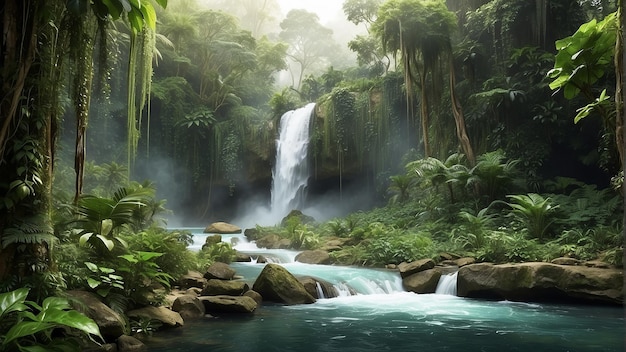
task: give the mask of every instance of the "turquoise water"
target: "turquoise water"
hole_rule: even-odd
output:
[[[533,351],[574,351],[579,352],[624,351],[625,322],[623,309],[615,307],[581,306],[474,300],[449,295],[427,294],[420,295],[403,291],[398,273],[393,271],[359,268],[282,263],[293,275],[309,275],[322,278],[337,286],[346,285],[357,291],[358,295],[321,299],[310,305],[287,306],[266,304],[258,308],[253,316],[229,315],[186,323],[184,327],[157,333],[147,343],[150,351],[182,351],[186,352],[207,351],[307,351],[486,351]],[[234,263],[231,265],[245,281],[252,283],[262,269],[264,264]],[[244,247],[249,244],[239,243]]]

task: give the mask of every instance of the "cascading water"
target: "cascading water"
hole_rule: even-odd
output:
[[[316,103],[310,103],[303,107],[287,112],[281,117],[279,138],[276,143],[276,162],[272,174],[271,205],[271,216],[278,221],[290,211],[302,207],[304,199],[309,176],[309,168],[307,158],[308,152],[310,120]]]
[[[457,296],[457,283],[458,271],[455,272],[447,275],[442,275],[439,280],[435,293],[445,295],[450,295]]]

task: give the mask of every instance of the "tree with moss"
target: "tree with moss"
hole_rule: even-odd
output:
[[[466,155],[470,164],[474,164],[475,160],[473,149],[466,131],[465,120],[455,88],[456,82],[452,52],[452,36],[456,26],[456,20],[454,14],[448,10],[444,2],[437,0],[391,0],[386,2],[380,7],[377,19],[373,26],[373,30],[382,42],[384,50],[400,56],[400,61],[403,66],[406,93],[408,98],[407,109],[407,115],[412,116],[413,87],[417,87],[420,93],[421,124],[424,153],[427,157],[432,154],[430,143],[430,106],[437,97],[443,77],[441,76],[442,68],[448,69],[451,104],[456,126],[456,133],[462,150]]]
[[[111,0],[75,1],[6,0],[0,6],[0,22],[3,29],[0,63],[3,79],[1,87],[0,116],[0,187],[0,278],[5,288],[39,281],[52,267],[50,252],[56,239],[51,225],[51,187],[57,137],[62,114],[62,96],[63,82],[70,82],[69,94],[76,116],[75,168],[76,174],[76,199],[81,196],[85,151],[85,135],[87,128],[93,85],[95,61],[107,68],[109,30],[113,22],[122,19],[129,24],[131,43],[145,42],[142,36],[156,28],[156,12],[151,2]],[[137,47],[131,48],[130,60],[138,64],[129,73],[128,89],[135,110],[135,101],[142,101],[142,89],[137,90],[137,86],[145,86],[149,77],[142,74]],[[166,7],[168,0],[156,0],[159,6]],[[107,76],[108,71],[104,70],[98,80]]]

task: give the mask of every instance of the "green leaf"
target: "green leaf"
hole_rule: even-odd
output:
[[[61,310],[70,309],[70,306],[67,300],[63,298],[59,297],[51,296],[53,297],[48,297],[43,301],[42,306],[43,313],[45,313],[50,310]]]
[[[99,238],[109,251],[112,251],[114,247],[114,242],[111,240],[99,234],[95,236],[98,238]]]
[[[101,284],[101,282],[92,278],[87,278],[87,282],[90,288],[94,289],[95,288]]]
[[[85,246],[85,245],[89,240],[92,237],[93,233],[84,233],[79,239],[79,245],[81,246]]]
[[[105,219],[101,221],[101,234],[105,236],[108,236],[111,231],[113,227],[113,223],[112,219]]]
[[[89,262],[84,262],[84,263],[88,268],[91,271],[95,273],[99,272],[98,271],[98,266],[96,264]]]
[[[0,294],[0,318],[5,316],[12,312],[19,311],[23,311],[29,309],[24,303],[29,291],[29,288],[21,288],[10,292]]]
[[[54,328],[55,324],[50,322],[30,321],[22,321],[11,328],[6,334],[3,343],[5,345],[14,340],[25,337],[33,335],[39,332]]]

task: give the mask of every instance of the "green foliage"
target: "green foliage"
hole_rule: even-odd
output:
[[[80,343],[82,338],[87,338],[93,341],[99,340],[104,341],[101,335],[97,324],[91,319],[76,311],[71,309],[67,300],[59,297],[49,297],[43,300],[41,306],[34,302],[26,300],[29,290],[28,288],[21,288],[14,291],[0,294],[0,351],[81,351]],[[68,329],[61,335],[53,334],[54,329]]]
[[[139,251],[132,251],[128,254],[118,256],[122,259],[117,265],[117,270],[123,278],[125,285],[124,287],[126,295],[132,300],[140,304],[149,304],[153,298],[151,295],[154,292],[153,285],[159,284],[166,288],[170,288],[170,284],[174,279],[170,274],[161,271],[155,259],[163,255],[162,253]]]
[[[129,249],[138,251],[162,253],[162,255],[155,258],[154,261],[162,271],[174,277],[179,277],[187,273],[187,271],[195,266],[195,261],[194,254],[186,248],[194,242],[190,232],[182,230],[167,230],[153,226],[137,233],[126,235],[123,236],[128,244]]]
[[[555,58],[555,68],[549,72],[549,77],[554,80],[549,84],[551,89],[563,89],[564,96],[568,99],[572,99],[583,89],[587,89],[601,78],[613,64],[613,56],[617,30],[616,13],[612,13],[599,22],[594,19],[582,25],[572,36],[556,41],[556,48],[558,52]]]
[[[104,253],[112,251],[115,246],[115,241],[126,247],[126,243],[118,234],[120,228],[133,224],[137,210],[145,206],[154,195],[154,189],[139,186],[135,188],[121,188],[116,192],[112,198],[108,198],[86,195],[82,196],[79,200],[77,208],[78,217],[74,222],[80,230],[79,235],[79,243],[82,245],[90,244],[99,253]]]
[[[115,269],[98,266],[96,264],[89,262],[84,262],[85,266],[92,272],[92,276],[86,278],[87,284],[88,286],[102,297],[106,297],[112,289],[124,290],[124,283],[123,278],[119,275],[115,274]]]
[[[230,243],[223,242],[220,242],[209,245],[211,246],[205,246],[197,253],[198,259],[198,268],[203,270],[209,265],[214,262],[218,262],[229,263],[235,258],[236,252],[232,247]]]
[[[512,208],[512,214],[518,219],[523,222],[527,231],[529,236],[542,240],[545,236],[549,234],[550,227],[556,219],[557,211],[559,205],[554,205],[550,198],[545,198],[538,194],[534,193],[530,193],[526,195],[512,195],[506,196],[514,202],[506,204]]]

